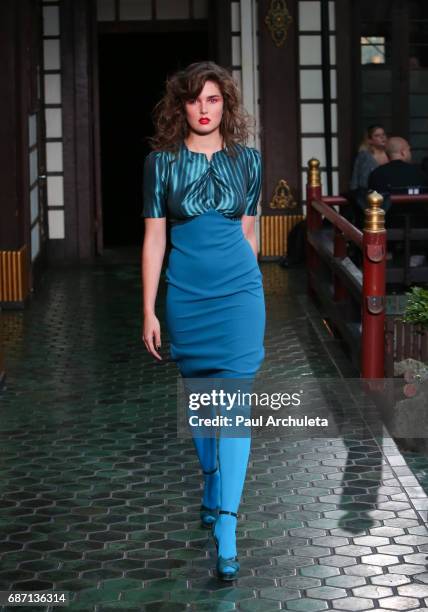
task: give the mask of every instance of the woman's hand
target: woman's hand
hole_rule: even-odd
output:
[[[256,216],[250,216],[244,215],[241,221],[242,225],[243,233],[245,237],[248,241],[254,253],[256,260],[258,256],[258,248],[256,235],[255,228],[255,222]]]
[[[145,218],[145,233],[142,251],[142,262],[143,308],[143,340],[148,351],[154,357],[160,361],[163,357],[157,352],[161,345],[160,326],[159,322],[155,314],[155,302],[166,244],[166,218]]]
[[[161,345],[160,325],[158,320],[154,313],[151,313],[144,316],[143,327],[143,340],[148,351],[153,356],[160,361],[163,359],[156,349],[160,349]]]

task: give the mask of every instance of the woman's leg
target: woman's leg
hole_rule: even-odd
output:
[[[208,510],[215,510],[220,504],[220,473],[218,468],[217,445],[217,440],[215,435],[209,427],[190,425],[190,419],[195,416],[199,416],[199,408],[195,408],[193,402],[195,397],[197,398],[208,389],[204,379],[199,379],[183,376],[184,391],[187,405],[187,409],[186,418],[189,425],[193,441],[203,474],[204,480],[204,491],[202,501],[201,514],[201,518],[203,525],[209,527],[211,523],[215,521],[215,514],[211,517],[204,516]],[[215,411],[212,406],[202,406],[203,416],[213,418],[215,415]]]
[[[215,437],[198,437],[194,436],[193,440],[199,461],[204,474],[204,492],[202,501],[202,505],[207,508],[214,509],[220,505],[220,472],[217,468],[217,441]],[[205,474],[205,472],[213,472],[210,474]]]
[[[233,377],[227,372],[223,380],[223,386],[226,391],[232,394],[236,394],[237,401],[230,410],[221,410],[222,414],[232,419],[232,425],[220,427],[219,448],[219,461],[221,485],[221,502],[220,509],[228,514],[220,513],[215,525],[214,534],[218,542],[218,556],[225,558],[231,558],[237,556],[236,543],[236,533],[237,517],[233,515],[238,513],[246,476],[251,444],[251,428],[242,424],[237,424],[236,417],[251,418],[251,407],[248,399],[244,401],[245,395],[251,393],[254,381],[252,377],[241,375],[234,372]]]
[[[230,512],[237,513],[238,511],[245,480],[251,444],[251,438],[248,436],[239,438],[225,437],[220,437],[219,442],[219,457],[221,488],[221,509]],[[215,525],[215,535],[218,540],[219,547],[218,554],[224,558],[229,558],[237,556],[235,529],[236,531],[237,518],[229,514],[220,514]]]

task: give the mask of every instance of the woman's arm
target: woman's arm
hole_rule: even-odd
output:
[[[142,267],[143,301],[143,339],[147,349],[155,358],[162,360],[161,355],[157,351],[161,345],[160,325],[155,313],[155,303],[166,245],[166,218],[145,218],[145,233],[142,251],[141,263]]]
[[[369,176],[373,169],[377,167],[378,164],[373,156],[369,151],[364,150],[359,152],[355,160],[354,165],[350,186],[351,191],[352,190],[360,188],[367,189]]]
[[[244,236],[248,240],[256,258],[258,253],[257,240],[255,230],[255,221],[257,213],[257,206],[261,192],[262,178],[262,171],[261,154],[257,149],[248,147],[246,149],[248,159],[248,180],[246,194],[246,204],[245,211],[242,217],[242,227]]]
[[[256,234],[255,229],[255,222],[256,216],[244,215],[242,217],[242,227],[245,238],[248,240],[252,248],[256,258],[258,254],[258,250]]]
[[[353,190],[358,189],[359,186],[360,188],[360,175],[361,169],[360,171],[361,161],[361,152],[359,152],[355,158],[352,173],[350,184],[350,189]]]

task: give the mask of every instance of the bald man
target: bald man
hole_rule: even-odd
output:
[[[406,222],[404,217],[409,217],[411,227],[428,227],[428,208],[426,203],[419,202],[402,204],[395,204],[391,208],[390,194],[408,194],[409,188],[419,188],[421,193],[427,193],[428,180],[424,172],[418,167],[411,163],[411,149],[409,144],[403,137],[390,137],[385,149],[390,161],[386,164],[380,166],[373,170],[369,177],[368,187],[377,191],[384,196],[385,211],[389,210],[386,219],[386,228],[403,228]],[[409,247],[411,256],[425,254],[425,249],[422,242],[412,242]],[[404,247],[398,243],[393,243],[389,248],[395,258],[400,258],[400,252]],[[409,265],[414,265],[410,256]]]
[[[426,176],[419,167],[412,164],[411,149],[409,144],[404,138],[398,137],[390,137],[387,142],[386,148],[386,152],[390,161],[386,164],[379,166],[373,170],[369,177],[368,187],[381,193],[408,193],[408,189],[417,187],[422,188],[428,186],[428,180]]]

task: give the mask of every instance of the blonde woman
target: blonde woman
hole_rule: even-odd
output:
[[[362,189],[367,189],[368,185],[368,179],[370,174],[375,168],[388,162],[389,160],[385,150],[387,138],[384,128],[379,125],[372,125],[367,128],[366,134],[355,159],[350,186],[351,190]]]

